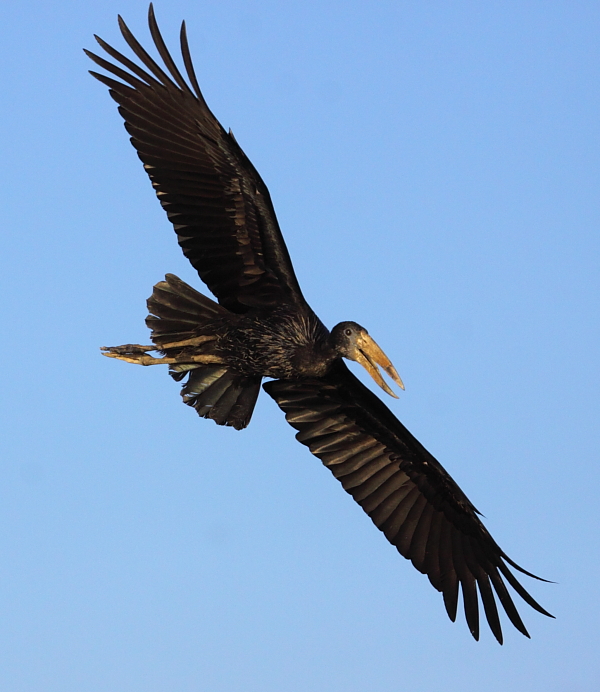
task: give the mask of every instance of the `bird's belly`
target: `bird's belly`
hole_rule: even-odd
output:
[[[258,375],[280,379],[295,379],[301,377],[322,377],[330,365],[317,355],[315,344],[298,338],[296,334],[291,335],[268,329],[258,328],[254,325],[254,329],[237,329],[229,331],[219,342],[219,349],[228,365],[244,375]]]

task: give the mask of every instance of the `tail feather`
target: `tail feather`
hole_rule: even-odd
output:
[[[247,426],[251,418],[260,388],[261,377],[248,377],[236,374],[221,366],[204,366],[190,372],[189,379],[182,389],[183,402],[194,408],[201,417],[212,419],[219,425],[231,425],[237,429],[241,429]]]
[[[228,311],[217,303],[198,292],[173,274],[167,274],[164,281],[157,283],[154,287],[152,296],[148,299],[147,304],[150,314],[146,319],[146,323],[152,332],[151,337],[154,343],[159,346],[164,343],[190,338],[198,333],[198,329],[207,323],[227,317]]]
[[[169,374],[177,381],[188,380],[183,383],[181,392],[184,403],[194,408],[201,417],[212,419],[219,425],[230,425],[238,429],[246,427],[250,421],[259,392],[261,377],[250,377],[241,375],[221,364],[210,364],[178,363],[170,367]],[[212,335],[217,324],[223,326],[223,322],[232,317],[228,310],[200,293],[172,274],[167,274],[164,281],[157,283],[147,303],[149,312],[146,323],[151,330],[152,341],[159,348],[167,343],[182,341],[201,335]],[[215,342],[205,344],[208,354]],[[169,352],[178,350],[173,347]]]

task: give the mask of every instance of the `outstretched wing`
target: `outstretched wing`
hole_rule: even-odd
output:
[[[269,306],[281,301],[304,302],[279,226],[267,187],[231,134],[226,132],[209,109],[200,91],[191,60],[184,23],[181,30],[181,50],[189,84],[181,75],[163,41],[150,4],[149,17],[150,31],[168,74],[149,56],[119,17],[119,25],[125,40],[146,69],[142,68],[96,36],[98,43],[122,68],[86,50],[87,55],[101,67],[119,78],[122,82],[95,72],[90,73],[108,86],[125,121],[125,126],[151,180],[160,201],[175,229],[179,243],[185,255],[222,305],[234,312],[244,313],[252,306]]]
[[[490,628],[499,642],[503,641],[495,595],[515,627],[529,637],[506,586],[505,579],[523,599],[538,612],[549,615],[527,592],[508,568],[507,563],[519,571],[533,577],[507,557],[482,524],[476,509],[442,466],[412,435],[380,400],[355,377],[340,359],[326,378],[310,380],[273,380],[262,385],[285,413],[287,421],[298,431],[296,438],[324,463],[404,557],[410,560],[419,571],[427,575],[432,585],[442,593],[449,617],[455,621],[460,585],[467,623],[474,638],[479,638],[478,591]]]

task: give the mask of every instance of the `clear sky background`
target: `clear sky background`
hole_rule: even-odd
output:
[[[153,284],[170,271],[201,288],[155,198],[106,89],[90,77],[82,47],[94,49],[93,32],[123,50],[115,16],[120,12],[143,43],[149,45],[146,0],[20,1],[0,6],[2,194],[0,251],[2,383],[0,487],[0,689],[10,692],[438,692],[591,692],[600,689],[599,430],[599,209],[600,4],[573,0],[483,2],[158,0],[155,10],[166,41],[176,52],[179,21],[185,17],[200,84],[213,111],[237,138],[268,184],[304,294],[328,327],[346,318],[364,324],[394,362],[406,384],[406,392],[385,402],[445,466],[481,511],[493,536],[513,559],[557,585],[523,580],[536,598],[558,618],[552,621],[521,605],[531,642],[505,622],[506,644],[500,648],[485,627],[479,644],[471,640],[461,611],[456,625],[448,621],[440,594],[395,551],[326,469],[299,443],[275,403],[262,393],[250,428],[240,433],[200,419],[180,402],[178,387],[162,368],[139,368],[100,357],[98,346],[148,341],[145,301]]]

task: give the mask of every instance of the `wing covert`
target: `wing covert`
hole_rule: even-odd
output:
[[[276,380],[265,383],[263,387],[285,413],[287,421],[298,431],[296,438],[323,462],[396,548],[421,572],[427,575],[432,585],[443,594],[446,609],[451,620],[455,620],[459,595],[461,590],[467,623],[474,638],[479,639],[479,600],[481,600],[488,623],[497,640],[502,644],[503,638],[496,602],[497,598],[513,624],[524,636],[529,636],[505,584],[505,579],[529,605],[539,612],[552,617],[526,591],[508,568],[508,564],[527,575],[537,578],[510,560],[493,539],[480,520],[476,509],[442,466],[412,435],[380,400],[354,376],[340,359],[325,378],[310,380]]]
[[[128,132],[161,203],[174,227],[182,250],[219,302],[233,312],[243,313],[253,306],[270,306],[284,299],[293,302],[304,302],[277,220],[267,187],[232,135],[225,131],[208,107],[200,91],[191,60],[184,23],[181,32],[181,49],[189,84],[180,73],[164,43],[150,4],[149,23],[152,37],[168,73],[155,62],[136,40],[119,16],[119,25],[124,38],[144,67],[137,64],[96,36],[98,43],[115,62],[111,62],[88,51],[87,55],[101,67],[122,81],[94,72],[90,73],[109,87],[111,96],[118,104]]]

